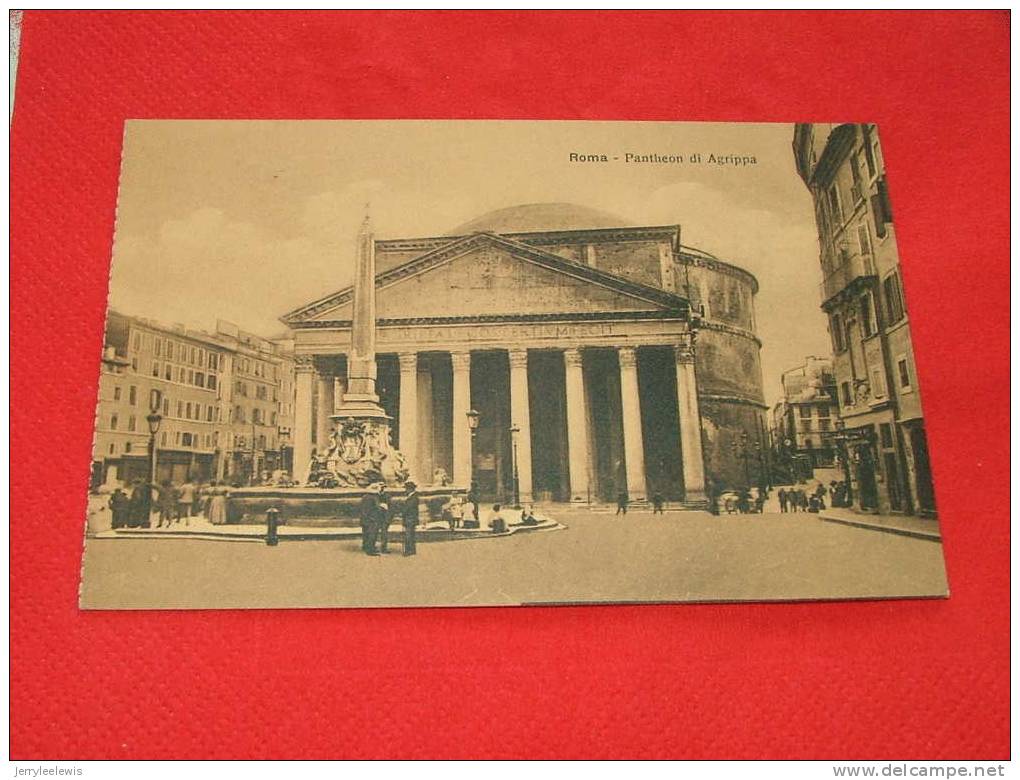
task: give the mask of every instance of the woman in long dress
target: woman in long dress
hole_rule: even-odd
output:
[[[209,521],[213,524],[225,524],[227,521],[227,505],[226,500],[228,493],[227,488],[218,482],[214,482],[210,492],[209,515],[208,513]]]

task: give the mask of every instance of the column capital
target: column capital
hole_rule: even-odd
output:
[[[694,363],[695,359],[694,339],[689,335],[681,338],[680,341],[673,345],[676,362],[680,364]]]
[[[315,355],[308,355],[300,354],[295,356],[294,360],[295,364],[295,371],[299,373],[314,373],[315,369]]]
[[[401,372],[414,372],[417,370],[418,356],[417,352],[400,352],[398,355],[399,366]]]
[[[581,367],[583,363],[582,353],[580,348],[573,347],[562,350],[566,367]]]
[[[632,346],[623,346],[618,348],[618,354],[620,367],[629,369],[637,366],[637,355],[636,348]]]
[[[508,351],[509,363],[511,368],[526,368],[528,361],[528,352],[527,348],[513,348]]]
[[[452,365],[454,372],[470,370],[471,359],[471,355],[470,351],[465,350],[463,351],[451,351],[450,353]]]

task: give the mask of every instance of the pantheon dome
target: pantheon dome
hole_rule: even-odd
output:
[[[632,227],[634,223],[607,212],[585,206],[569,203],[553,202],[517,205],[487,212],[449,231],[444,235],[457,236],[478,232],[505,233],[558,231]]]

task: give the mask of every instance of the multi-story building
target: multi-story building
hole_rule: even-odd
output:
[[[800,464],[795,474],[808,479],[815,468],[831,468],[835,463],[836,452],[834,438],[838,416],[838,406],[835,395],[835,381],[831,358],[809,356],[804,364],[781,374],[782,397],[771,409],[771,427],[775,453],[780,463]]]
[[[281,405],[287,406],[291,416],[293,405],[293,353],[287,350],[287,342],[275,342],[241,330],[231,323],[217,321],[216,337],[229,348],[228,371],[231,380],[222,393],[228,425],[224,437],[222,467],[222,477],[231,481],[247,482],[280,469],[289,470],[284,446],[292,424],[285,424],[281,419]]]
[[[171,328],[140,318],[130,317],[111,311],[108,316],[97,416],[93,463],[93,484],[112,484],[148,477],[150,465],[148,453],[150,434],[146,418],[153,410],[161,416],[155,442],[157,453],[156,480],[181,482],[188,476],[209,480],[214,475],[224,413],[220,398],[229,353],[213,336],[180,328]]]
[[[93,460],[93,486],[125,483],[150,476],[150,431],[147,417],[154,411],[161,417],[155,436],[156,480],[180,483],[186,479],[248,481],[252,475],[281,468],[279,420],[282,398],[292,408],[293,378],[293,361],[286,349],[244,333],[223,322],[213,334],[163,324],[110,311],[108,317],[100,383]]]
[[[844,463],[850,477],[854,507],[868,511],[934,514],[935,506],[927,445],[907,312],[902,292],[899,258],[880,142],[876,126],[865,124],[797,124],[793,144],[797,170],[814,198],[823,280],[821,286],[822,309],[828,314],[840,415],[846,426],[838,440]]]

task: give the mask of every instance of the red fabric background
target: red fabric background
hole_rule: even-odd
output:
[[[996,757],[1008,756],[1009,451],[1008,368],[1009,13],[509,13],[29,12],[25,14],[11,152],[11,749],[14,758],[273,757]],[[83,613],[75,605],[123,121],[130,118],[553,118],[676,120],[877,121],[882,128],[953,592],[950,600],[819,604],[488,609]],[[521,724],[520,729],[488,728],[493,722]]]

